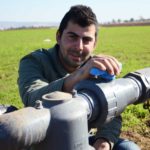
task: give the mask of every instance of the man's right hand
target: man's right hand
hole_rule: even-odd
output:
[[[107,71],[109,74],[114,75],[119,75],[120,73],[120,68],[119,63],[117,59],[111,56],[107,55],[99,55],[91,57],[84,66],[80,68],[82,70],[83,74],[83,78],[87,78],[89,77],[89,73],[92,68],[94,67],[104,71]]]
[[[65,80],[63,88],[63,91],[67,92],[71,92],[73,88],[75,85],[76,84],[82,80],[92,77],[90,74],[90,70],[94,67],[95,67],[102,70],[107,71],[109,74],[114,75],[119,75],[121,70],[120,71],[119,63],[117,59],[111,56],[107,55],[99,55],[91,57],[91,59],[90,59],[81,67],[69,75]]]

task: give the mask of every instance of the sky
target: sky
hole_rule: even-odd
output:
[[[27,22],[32,22],[36,21],[41,22],[60,22],[65,13],[69,10],[72,5],[74,5],[81,4],[90,6],[93,10],[97,16],[98,21],[102,23],[105,22],[112,21],[113,19],[117,20],[119,19],[124,20],[128,20],[132,18],[137,19],[141,18],[141,17],[146,19],[150,18],[150,0],[0,0],[0,21],[6,21]]]

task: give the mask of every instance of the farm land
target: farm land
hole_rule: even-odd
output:
[[[48,48],[54,45],[56,41],[55,38],[56,28],[50,28],[46,29],[30,29],[14,30],[0,31],[0,103],[13,105],[19,108],[19,109],[24,108],[20,98],[18,91],[17,81],[18,75],[18,69],[19,61],[23,56],[36,49],[43,48]],[[100,53],[112,55],[114,56],[122,63],[123,67],[121,74],[118,78],[122,77],[129,72],[133,71],[147,67],[150,67],[150,26],[133,26],[123,27],[118,26],[114,27],[100,27],[99,40],[95,52],[96,54]],[[142,150],[150,150],[150,111],[143,109],[143,104],[138,105],[132,105],[128,106],[122,114],[123,119],[123,123],[122,132],[121,136],[133,140],[139,144]]]

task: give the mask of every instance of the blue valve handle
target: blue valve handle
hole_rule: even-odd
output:
[[[109,74],[107,71],[104,71],[94,67],[90,70],[90,74],[94,76],[98,76],[102,78],[103,79],[104,79],[108,81],[115,79],[116,76],[114,75]],[[120,69],[122,69],[122,65],[120,62],[119,65]]]
[[[115,75],[112,75],[110,74],[106,71],[101,70],[97,68],[93,68],[90,70],[90,74],[94,76],[98,76],[106,80],[111,80],[115,79]]]

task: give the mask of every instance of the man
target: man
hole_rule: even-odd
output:
[[[18,83],[21,97],[25,106],[34,106],[36,100],[41,99],[42,95],[55,91],[71,92],[75,84],[85,79],[93,77],[89,73],[91,68],[95,67],[99,69],[108,71],[109,74],[116,75],[120,74],[119,63],[115,58],[111,56],[102,55],[92,56],[97,42],[98,30],[98,24],[96,16],[90,8],[86,6],[81,5],[77,5],[72,7],[65,15],[61,22],[58,30],[56,36],[57,44],[53,48],[46,50],[43,49],[35,51],[28,55],[23,58],[20,63],[19,74],[19,78]],[[94,146],[96,150],[109,150],[115,148],[121,150],[121,145],[125,144],[122,149],[128,145],[128,143],[131,145],[129,150],[133,149],[135,150],[139,148],[135,144],[128,141],[126,141],[127,145],[123,140],[118,140],[120,132],[121,126],[121,118],[117,117],[111,122],[98,129],[94,142]]]

